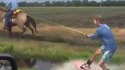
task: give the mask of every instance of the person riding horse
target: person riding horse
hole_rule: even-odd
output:
[[[9,26],[9,29],[4,30],[7,31],[9,34],[10,37],[12,33],[12,27],[16,26],[22,30],[22,32],[20,34],[26,33],[25,32],[28,28],[32,33],[34,37],[35,33],[37,33],[36,24],[35,20],[29,15],[22,10],[20,9],[15,9],[17,10],[12,13],[13,15],[9,18],[12,18],[8,20],[11,22],[10,28]],[[5,25],[6,23],[5,22],[5,18],[6,14],[8,11],[2,8],[0,8],[0,20],[2,20]],[[7,18],[8,18],[8,17],[7,16]],[[10,24],[10,23],[9,22],[9,24]]]
[[[6,30],[7,28],[7,30],[11,29],[12,25],[12,20],[11,22],[12,16],[14,11],[18,9],[18,2],[15,0],[6,0],[5,2],[7,10],[7,12],[5,16],[5,22],[4,29]]]
[[[5,0],[3,1],[6,5],[7,10],[0,8],[0,19],[2,19],[4,24],[4,30],[8,32],[9,36],[13,35],[12,34],[12,27],[15,26],[19,27],[22,31],[20,34],[24,34],[27,29],[28,28],[32,33],[34,37],[36,32],[37,32],[36,27],[36,23],[32,17],[26,13],[24,12],[20,9],[18,9],[18,4],[17,0]]]

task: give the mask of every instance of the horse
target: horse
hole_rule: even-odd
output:
[[[12,27],[9,29],[7,29],[7,32],[9,32],[10,37],[12,33],[12,28],[13,26],[17,26],[22,30],[21,34],[25,33],[27,29],[27,28],[31,31],[33,36],[35,36],[35,33],[37,33],[36,27],[36,23],[31,16],[30,16],[22,11],[22,10],[19,9],[15,11],[14,10],[13,15],[11,20],[12,22]],[[4,24],[5,22],[5,16],[7,11],[5,9],[1,8],[0,9],[0,19],[4,20],[3,21]]]

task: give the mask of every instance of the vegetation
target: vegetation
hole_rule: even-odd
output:
[[[92,47],[87,46],[83,46],[71,45],[64,43],[57,43],[45,42],[41,44],[37,44],[36,46],[32,42],[28,41],[29,44],[30,42],[29,46],[26,41],[26,43],[23,42],[17,43],[16,44],[11,42],[11,44],[7,43],[7,45],[3,43],[1,44],[0,45],[0,52],[3,53],[9,53],[16,57],[16,58],[27,59],[31,59],[29,58],[35,59],[39,59],[52,61],[57,62],[69,60],[74,59],[88,59],[94,52],[97,48],[98,47],[90,46]],[[125,58],[124,54],[124,50],[120,49],[118,49],[118,51],[113,61],[115,63],[120,63],[124,62],[125,59],[124,56]]]

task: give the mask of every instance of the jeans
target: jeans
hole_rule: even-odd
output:
[[[5,27],[11,28],[12,26],[12,19],[13,11],[9,10],[9,12],[8,10],[5,16]]]

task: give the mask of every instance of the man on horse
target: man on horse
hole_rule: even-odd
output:
[[[4,29],[11,29],[12,25],[12,19],[11,21],[13,13],[17,8],[18,10],[18,4],[16,0],[6,0],[5,2],[7,10],[7,12],[5,16],[5,22]]]

